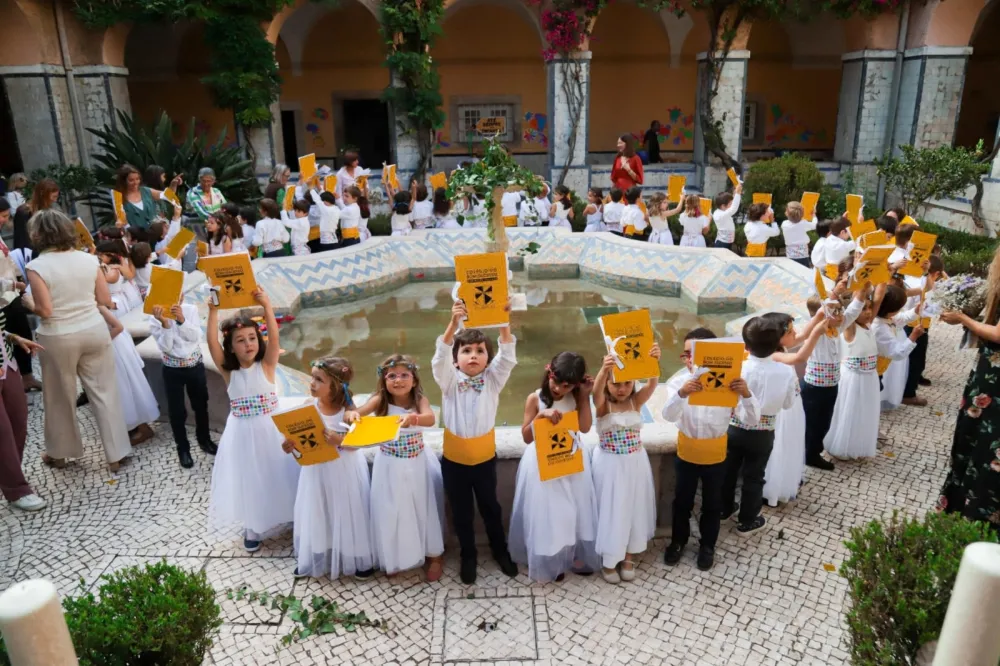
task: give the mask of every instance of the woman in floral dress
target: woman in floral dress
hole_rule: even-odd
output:
[[[1000,250],[997,251],[990,268],[984,322],[980,322],[963,313],[955,311],[944,312],[940,317],[945,323],[962,325],[979,338],[979,351],[977,365],[971,373],[964,390],[956,425],[951,455],[952,465],[941,492],[938,509],[948,512],[959,512],[968,519],[986,521],[996,530],[1000,531],[1000,323]]]

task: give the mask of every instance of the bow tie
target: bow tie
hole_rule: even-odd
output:
[[[467,391],[471,389],[477,392],[482,392],[484,385],[484,379],[481,375],[476,377],[461,380],[458,385],[459,392]]]

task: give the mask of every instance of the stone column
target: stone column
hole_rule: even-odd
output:
[[[419,167],[420,161],[420,154],[418,138],[410,120],[402,110],[395,108],[395,105],[390,105],[390,118],[393,125],[391,134],[392,142],[391,149],[396,161],[397,175],[401,187],[406,188]],[[396,72],[391,72],[391,86],[396,87],[406,87]],[[380,173],[380,165],[372,165],[372,169]],[[428,172],[432,171],[429,164]]]
[[[855,180],[859,187],[873,191],[877,188],[877,176],[873,161],[884,154],[884,144],[889,116],[896,52],[892,50],[866,50],[844,54],[834,154],[834,159],[853,171]]]
[[[131,107],[127,81],[128,72],[127,68],[102,65],[79,66],[73,70],[82,119],[82,123],[85,129],[102,129],[107,126],[118,130],[118,110],[131,116]],[[89,132],[85,132],[84,145],[89,154],[96,154],[98,138]]]
[[[576,192],[580,196],[584,196],[590,185],[591,168],[587,160],[589,149],[589,114],[591,81],[590,77],[591,51],[580,51],[568,58],[554,59],[547,64],[547,108],[551,125],[548,157],[550,182],[555,185],[565,171],[565,185]],[[574,116],[579,119],[573,128]]]
[[[737,161],[742,161],[742,143],[747,74],[750,54],[749,50],[731,50],[723,61],[721,52],[716,54],[721,67],[716,95],[711,100],[712,108],[715,119],[722,122],[723,130],[722,139],[726,152]],[[713,195],[726,189],[728,180],[725,169],[717,158],[712,156],[706,145],[701,123],[702,110],[709,101],[709,87],[710,83],[708,53],[698,53],[698,71],[694,147],[694,161],[703,192]]]
[[[78,164],[80,160],[77,138],[70,109],[69,94],[64,68],[60,65],[31,65],[0,67],[0,76],[4,81],[22,161],[26,172],[53,164]]]
[[[275,101],[269,108],[273,119],[266,127],[255,127],[244,130],[237,124],[238,138],[241,143],[245,141],[252,149],[255,157],[254,164],[254,174],[260,183],[265,185],[274,165],[285,162],[284,147],[279,103]],[[293,163],[293,171],[297,168]]]
[[[972,51],[971,47],[944,47],[926,46],[905,51],[893,143],[894,153],[899,154],[899,145],[906,144],[921,148],[929,148],[953,143],[959,116],[967,63]]]

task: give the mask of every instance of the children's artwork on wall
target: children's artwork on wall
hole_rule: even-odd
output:
[[[451,144],[445,140],[443,131],[439,130],[436,135],[435,150],[440,149],[450,148]]]
[[[679,107],[672,107],[667,110],[665,118],[660,118],[660,128],[658,132],[658,138],[661,149],[665,151],[678,150],[688,150],[693,148],[694,130],[694,113],[686,113]],[[637,132],[633,132],[632,135],[638,146],[642,146],[645,140],[646,129]]]
[[[532,144],[537,144],[543,147],[548,147],[547,124],[547,115],[542,113],[532,112],[529,111],[524,114],[524,121],[522,139],[525,143]]]
[[[772,104],[768,112],[764,138],[769,147],[785,146],[806,147],[829,147],[827,130],[823,128],[816,129],[810,128],[800,121],[777,104]]]
[[[320,129],[318,125],[314,123],[308,123],[305,128],[306,132],[312,137],[312,145],[317,148],[321,148],[326,146],[324,138],[320,134]],[[321,109],[317,109],[317,111],[321,111]]]
[[[313,110],[313,117],[319,120],[328,120],[330,117],[330,113],[326,110],[322,108],[318,107]]]

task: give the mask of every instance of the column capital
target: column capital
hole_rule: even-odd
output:
[[[580,50],[569,54],[564,57],[559,57],[549,60],[546,64],[550,65],[559,64],[563,64],[575,61],[590,61],[592,58],[592,52],[589,50]]]
[[[971,55],[973,51],[972,47],[964,46],[925,46],[917,48],[904,50],[904,59],[925,58],[967,58]]]
[[[853,51],[842,55],[842,61],[846,62],[862,60],[894,60],[897,54],[896,50],[890,50],[866,49],[868,50]]]
[[[728,61],[747,60],[750,58],[750,51],[745,49],[741,49],[737,50],[730,50],[727,56],[723,51],[716,51],[714,56],[718,59],[722,59],[724,58]],[[699,52],[696,57],[699,62],[704,61],[708,59],[708,52]]]
[[[73,72],[79,76],[101,75],[122,76],[128,76],[129,72],[128,68],[108,65],[87,65],[83,66],[74,67]]]
[[[35,65],[11,66],[0,66],[0,76],[65,76],[65,69],[61,65],[47,64],[39,64]]]

